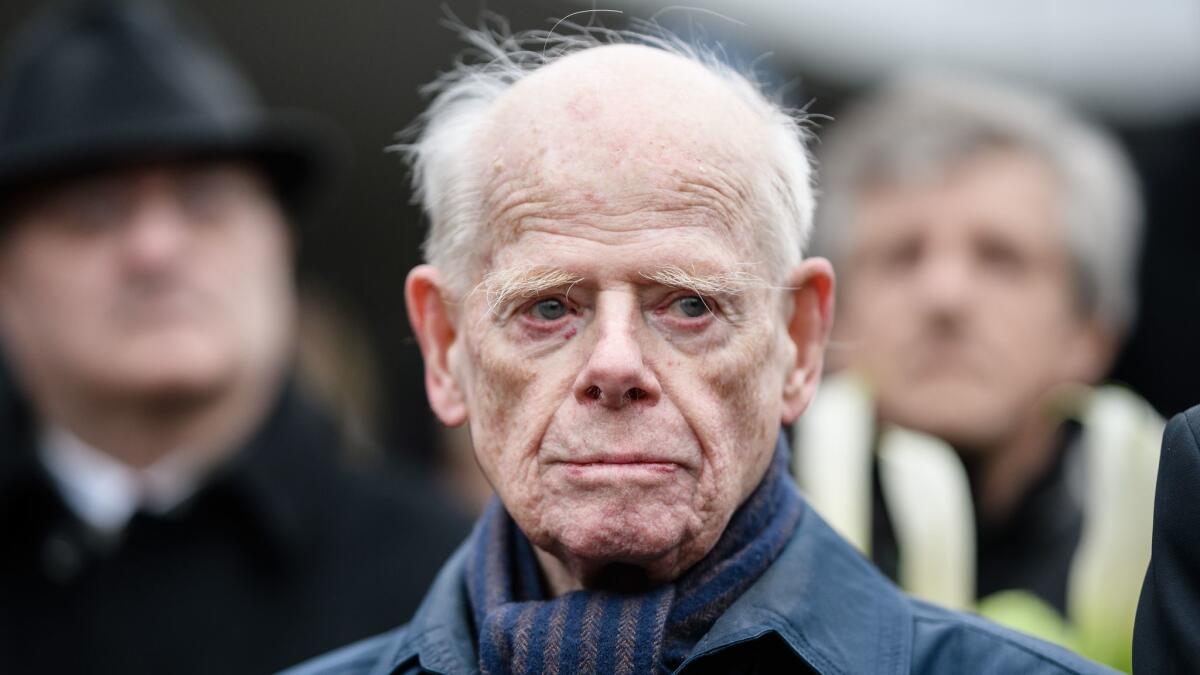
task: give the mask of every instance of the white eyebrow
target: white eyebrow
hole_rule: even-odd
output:
[[[582,277],[557,267],[533,265],[490,271],[476,288],[485,292],[488,312],[498,318],[502,309],[515,299],[525,299],[535,297],[549,290],[566,287],[569,293],[570,287],[583,281]]]
[[[672,265],[659,268],[649,272],[642,272],[641,277],[666,286],[692,290],[702,295],[713,296],[739,296],[752,287],[762,287],[767,284],[763,279],[752,273],[745,270],[724,271],[713,273],[698,272],[694,269],[686,270],[681,267]]]

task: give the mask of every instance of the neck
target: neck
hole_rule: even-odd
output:
[[[582,581],[577,576],[572,574],[565,565],[552,555],[534,545],[534,551],[544,579],[552,597],[558,597],[572,591],[584,589]]]
[[[1052,466],[1059,440],[1058,433],[1059,423],[1050,416],[1039,411],[1013,433],[991,444],[957,448],[964,461],[971,479],[972,490],[978,515],[981,520],[992,523],[1003,522],[1012,516],[1026,493]]]
[[[233,383],[217,391],[164,393],[152,396],[104,396],[81,400],[70,398],[63,400],[34,400],[40,418],[63,428],[92,447],[135,469],[147,468],[173,452],[185,452],[202,464],[212,464],[233,452],[265,415],[277,394],[281,379],[273,370],[268,377],[265,373]]]
[[[534,546],[534,550],[543,578],[552,597],[558,597],[572,591],[585,589],[615,591],[627,593],[642,591],[659,584],[669,582],[684,571],[677,566],[655,564],[644,566],[638,564],[613,562],[595,563],[578,562],[567,564],[549,552]]]

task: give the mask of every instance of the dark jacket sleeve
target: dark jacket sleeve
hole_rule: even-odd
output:
[[[1159,675],[1193,673],[1200,669],[1200,526],[1200,419],[1200,405],[1174,417],[1167,426],[1163,442],[1154,507],[1152,556],[1143,587],[1136,619],[1133,649],[1134,672]]]

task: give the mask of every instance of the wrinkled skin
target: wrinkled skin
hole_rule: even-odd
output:
[[[543,568],[556,591],[595,586],[615,562],[635,566],[651,584],[673,578],[703,557],[715,544],[733,512],[763,478],[781,425],[798,417],[815,389],[831,312],[832,275],[827,262],[815,258],[773,280],[800,288],[792,292],[751,284],[738,293],[703,293],[650,276],[670,266],[702,277],[751,269],[766,280],[753,234],[751,191],[745,180],[764,139],[760,123],[705,70],[676,57],[638,47],[601,47],[564,59],[516,85],[496,104],[481,142],[487,158],[486,221],[493,240],[486,272],[505,274],[534,266],[558,270],[571,279],[519,296],[490,312],[486,288],[457,300],[437,269],[423,265],[409,274],[409,310],[426,359],[427,386],[434,409],[447,425],[469,421],[478,462],[514,519],[539,550]]]

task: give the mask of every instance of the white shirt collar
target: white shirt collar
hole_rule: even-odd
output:
[[[202,477],[203,464],[188,459],[189,453],[176,451],[169,453],[149,467],[136,469],[89,445],[61,427],[49,427],[42,431],[38,448],[40,459],[49,472],[65,502],[80,519],[97,530],[109,534],[120,532],[139,509],[158,514],[165,513],[184,501],[194,493]]]

